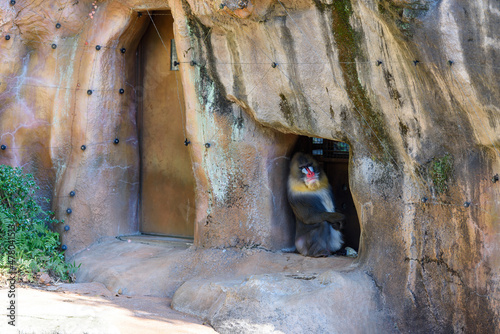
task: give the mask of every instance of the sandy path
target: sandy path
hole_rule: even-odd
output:
[[[84,285],[74,284],[69,292],[66,288],[61,291],[49,291],[33,288],[17,288],[16,313],[16,328],[8,325],[7,309],[9,301],[7,295],[8,291],[4,288],[0,288],[0,333],[90,333],[106,334],[112,333],[216,333],[212,328],[204,325],[200,320],[170,309],[170,299],[154,297],[130,297],[121,295],[117,296],[111,295],[105,288],[101,289],[89,288]]]

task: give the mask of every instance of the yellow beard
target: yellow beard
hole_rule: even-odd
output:
[[[318,190],[321,186],[321,184],[318,179],[316,179],[310,182],[306,182],[306,184],[307,188],[313,191],[314,191]]]
[[[315,180],[309,183],[307,183],[302,180],[293,180],[295,179],[290,180],[289,185],[291,191],[295,192],[302,193],[306,192],[307,193],[316,191],[328,187],[328,181],[326,177],[320,177],[320,179],[319,180]]]

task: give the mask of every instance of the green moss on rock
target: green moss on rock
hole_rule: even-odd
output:
[[[281,100],[279,104],[280,108],[280,110],[290,126],[293,126],[295,122],[294,122],[292,109],[288,101],[283,93],[279,94]]]
[[[404,2],[396,2],[392,0],[379,0],[377,5],[379,12],[393,22],[400,32],[407,37],[412,37],[414,33],[415,24],[417,17],[424,14],[429,10],[431,1],[427,0],[412,0]]]
[[[231,102],[226,99],[227,94],[225,88],[220,79],[217,70],[217,66],[211,40],[211,29],[203,24],[196,16],[192,14],[191,10],[188,4],[184,4],[184,8],[186,13],[187,26],[191,36],[191,42],[195,51],[199,58],[196,65],[197,75],[196,86],[200,100],[200,104],[204,106],[206,110],[226,115],[231,114],[232,110]]]
[[[433,183],[435,189],[438,194],[444,193],[448,191],[448,184],[453,174],[453,157],[448,153],[443,156],[443,157],[435,159],[432,161],[428,171],[431,179]]]
[[[355,115],[359,117],[360,124],[367,127],[368,132],[371,137],[371,141],[378,150],[378,155],[385,158],[387,161],[391,160],[389,151],[393,146],[390,138],[381,112],[374,109],[368,97],[365,89],[360,82],[356,64],[356,59],[363,56],[361,52],[360,46],[362,35],[353,28],[349,21],[353,11],[350,0],[337,0],[330,4],[326,4],[318,0],[313,0],[317,8],[321,13],[331,13],[332,19],[332,31],[338,51],[339,66],[341,67],[344,81],[346,85],[346,90],[356,112]]]

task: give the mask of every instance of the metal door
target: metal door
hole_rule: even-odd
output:
[[[180,73],[173,64],[175,53],[175,44],[173,44],[173,19],[169,12],[155,12],[152,16],[159,33],[151,22],[138,47],[138,78],[141,92],[138,92],[138,119],[141,159],[141,232],[146,233],[188,237],[192,237],[194,233],[195,202],[195,183],[188,149],[184,144],[184,104]]]

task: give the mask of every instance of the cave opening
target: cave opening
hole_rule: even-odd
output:
[[[335,210],[347,216],[342,231],[344,239],[344,247],[350,247],[357,251],[359,250],[360,230],[360,226],[357,212],[350,189],[349,180],[349,169],[351,150],[349,145],[343,142],[314,137],[300,136],[297,141],[294,152],[301,152],[309,154],[318,162],[325,172],[327,176],[333,193]]]
[[[173,27],[174,21],[170,10],[151,12],[151,20],[140,40],[136,54],[136,86],[137,126],[139,141],[140,169],[139,216],[139,231],[143,234],[179,237],[192,239],[194,235],[195,205],[195,182],[188,148],[185,144],[185,127],[184,96],[175,44]]]

